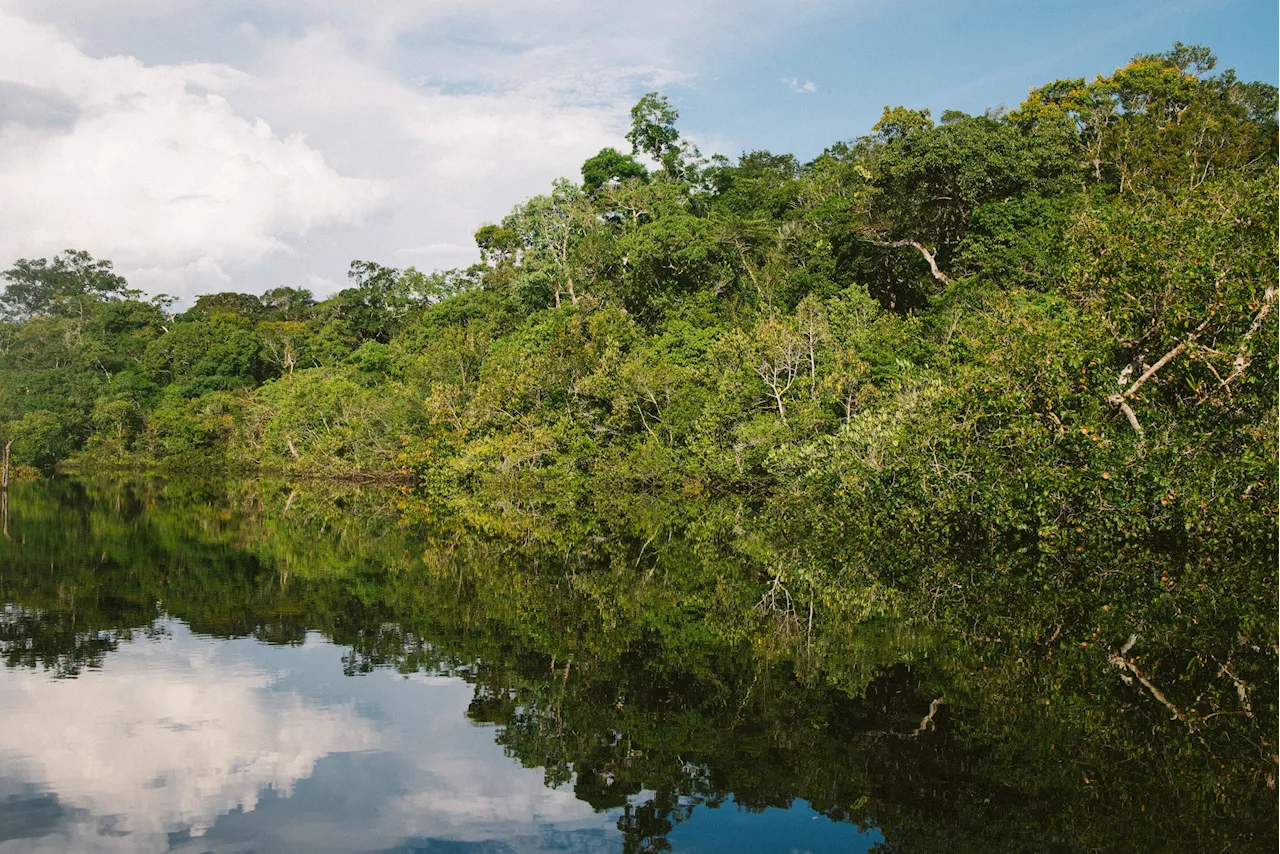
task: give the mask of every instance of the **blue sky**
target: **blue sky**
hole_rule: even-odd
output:
[[[323,296],[342,285],[352,258],[423,268],[465,265],[477,257],[469,234],[561,176],[576,177],[581,162],[607,144],[622,148],[628,109],[646,90],[664,91],[682,112],[680,126],[708,155],[764,148],[810,158],[832,142],[866,133],[886,103],[972,112],[1020,102],[1029,87],[1060,77],[1107,74],[1136,53],[1166,50],[1175,40],[1208,45],[1244,79],[1277,81],[1277,4],[1250,0],[1036,2],[909,0],[648,0],[434,0],[430,2],[309,0],[0,0],[0,215],[0,264],[76,247],[113,260],[137,287],[184,297],[214,290],[304,286]]]
[[[1277,83],[1277,3],[1224,0],[1185,0],[1161,3],[1114,0],[1069,3],[931,0],[870,5],[863,12],[851,11],[855,3],[778,36],[765,52],[749,47],[706,69],[691,86],[678,92],[681,107],[696,126],[738,142],[741,147],[793,152],[803,158],[815,156],[827,143],[867,132],[886,104],[931,108],[936,118],[944,108],[976,113],[997,105],[1017,106],[1030,87],[1059,78],[1108,74],[1135,54],[1166,50],[1176,41],[1209,45],[1220,58],[1219,69],[1233,67],[1243,79]],[[813,81],[815,92],[799,94],[781,80]]]

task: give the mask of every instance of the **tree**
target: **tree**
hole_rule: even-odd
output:
[[[257,334],[240,323],[227,319],[180,321],[168,333],[150,343],[145,359],[153,375],[169,385],[171,393],[181,397],[193,397],[217,390],[230,390],[255,386],[269,375],[262,358],[263,344]]]
[[[680,143],[680,135],[675,126],[679,113],[665,97],[656,92],[649,92],[631,109],[632,129],[624,136],[632,145],[632,154],[644,153],[663,166],[664,171],[670,178],[679,175],[684,164],[685,146]]]
[[[561,304],[562,295],[567,293],[572,303],[577,304],[579,297],[574,280],[574,255],[578,243],[585,232],[598,225],[595,215],[582,191],[568,180],[557,180],[550,195],[536,197],[517,207],[503,222],[501,227],[494,227],[510,244],[522,250],[522,278],[534,277],[546,279],[557,307]]]
[[[787,322],[771,318],[760,321],[755,332],[755,350],[752,354],[752,368],[765,384],[782,423],[787,424],[786,397],[797,379],[807,365],[808,343],[803,335],[799,333]]]
[[[1172,51],[1139,55],[1110,76],[1099,76],[1087,84],[1084,78],[1059,80],[1032,90],[1017,112],[1009,117],[1026,127],[1066,123],[1074,127],[1083,164],[1095,183],[1123,192],[1156,188],[1170,192],[1240,170],[1255,172],[1276,160],[1276,87],[1261,83],[1239,83],[1231,71],[1212,77],[1203,76],[1215,67],[1217,61],[1206,48],[1175,43]]]
[[[297,321],[303,319],[306,313],[315,303],[314,296],[310,290],[290,287],[277,287],[266,292],[261,299],[262,305],[274,316],[272,319],[284,321]]]
[[[125,279],[112,271],[112,262],[105,260],[95,260],[85,251],[68,249],[50,262],[45,259],[19,259],[12,268],[0,274],[7,284],[0,298],[0,315],[17,319],[43,314],[51,314],[83,317],[87,312],[89,304],[96,301],[129,297],[138,293],[129,290]]]
[[[519,236],[508,228],[495,224],[490,223],[481,226],[474,234],[474,238],[486,262],[498,267],[511,263],[515,260],[520,247]]]
[[[223,292],[199,296],[190,311],[191,315],[202,315],[211,318],[222,317],[237,318],[250,321],[256,320],[263,312],[263,304],[257,296],[250,294],[243,294],[235,292]]]
[[[74,427],[56,413],[40,410],[26,413],[22,418],[10,425],[9,434],[13,439],[12,458],[16,463],[35,466],[47,471],[52,469],[56,463],[68,456],[77,444]]]
[[[805,297],[797,307],[795,319],[798,333],[802,340],[809,368],[811,397],[816,400],[818,391],[817,382],[817,366],[819,349],[830,339],[830,329],[826,309],[821,300],[813,297]]]
[[[322,328],[316,339],[324,344],[316,354],[322,354],[324,363],[339,361],[367,339],[387,343],[399,328],[401,321],[414,309],[423,305],[426,299],[417,289],[422,277],[411,268],[405,271],[362,260],[353,260],[347,275],[353,286],[342,290],[332,297],[308,311],[309,319]]]
[[[1139,437],[1143,432],[1142,411],[1160,403],[1181,402],[1179,417],[1190,421],[1201,410],[1207,430],[1238,416],[1243,399],[1255,393],[1257,412],[1275,405],[1275,383],[1269,374],[1275,358],[1275,310],[1278,290],[1276,171],[1274,165],[1261,175],[1217,179],[1170,197],[1149,193],[1132,203],[1106,203],[1084,213],[1072,236],[1073,268],[1065,291],[1115,342],[1116,387],[1107,401],[1125,416]],[[1256,358],[1269,364],[1263,372],[1249,370]]]
[[[588,192],[593,192],[606,184],[634,179],[643,181],[648,179],[648,171],[643,165],[636,162],[632,156],[625,155],[612,148],[604,148],[598,154],[584,162],[582,166],[583,188]]]
[[[873,127],[885,142],[891,143],[898,142],[907,138],[916,131],[927,130],[934,128],[930,110],[912,110],[903,106],[891,107],[886,105],[883,110],[882,117]]]
[[[832,392],[842,409],[844,425],[848,425],[852,420],[855,407],[866,394],[866,376],[868,372],[868,365],[853,348],[838,350],[835,355],[835,363],[830,373],[825,379],[824,385]]]
[[[258,323],[256,329],[263,346],[263,358],[269,363],[276,366],[280,373],[291,375],[307,350],[307,345],[312,335],[310,328],[304,323],[296,320],[271,320]]]

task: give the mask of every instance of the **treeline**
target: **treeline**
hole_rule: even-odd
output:
[[[1179,44],[1166,53],[1139,56],[1107,78],[1059,80],[1034,90],[1016,110],[976,116],[888,107],[869,135],[833,145],[809,163],[767,152],[704,159],[680,137],[670,103],[651,93],[632,110],[631,155],[608,148],[583,164],[581,185],[564,180],[476,233],[482,264],[432,275],[355,261],[349,287],[322,302],[300,289],[206,295],[176,316],[164,298],[145,300],[105,263],[78,252],[13,265],[0,306],[0,441],[11,441],[14,462],[37,467],[203,462],[330,473],[397,472],[439,488],[607,483],[615,488],[754,493],[785,491],[845,506],[850,527],[1032,536],[1045,548],[1062,548],[1082,522],[1120,536],[1247,536],[1275,552],[1277,365],[1277,89],[1217,72],[1208,50]]]

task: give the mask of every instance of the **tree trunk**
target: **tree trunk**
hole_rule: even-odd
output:
[[[778,411],[779,411],[781,421],[785,425],[787,422],[784,403],[782,394],[775,389],[774,394]]]
[[[1194,344],[1197,338],[1208,326],[1212,319],[1212,314],[1190,333],[1184,341],[1179,343],[1146,370],[1127,390],[1109,396],[1106,401],[1123,412],[1140,439],[1144,438],[1144,431],[1134,412],[1127,402],[1135,393],[1165,365],[1185,350],[1190,344]]]
[[[894,241],[887,241],[871,240],[870,242],[874,245],[886,248],[902,248],[909,247],[914,248],[921,253],[929,266],[933,277],[942,284],[951,284],[948,276],[940,270],[936,262],[934,254],[917,241],[908,239]]]

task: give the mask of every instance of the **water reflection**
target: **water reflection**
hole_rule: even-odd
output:
[[[0,674],[0,770],[0,852],[327,851],[617,851],[624,845],[616,825],[624,810],[596,811],[565,786],[547,788],[541,770],[516,767],[494,742],[493,731],[468,719],[474,690],[459,677],[381,672],[354,679],[342,677],[344,650],[311,633],[302,645],[272,646],[251,639],[221,640],[195,634],[179,620],[162,616],[147,632],[114,646],[113,654],[71,679],[57,678],[57,669],[9,669]],[[795,833],[809,838],[810,850],[861,850],[875,840],[847,826],[810,827],[811,809],[794,810],[801,816],[741,814],[730,804],[692,833],[681,850],[697,850],[731,832],[777,841]],[[32,615],[10,606],[4,613],[10,623]]]
[[[5,710],[5,725],[0,730],[0,763],[10,779],[51,793],[65,817],[53,832],[41,832],[33,850],[62,851],[84,850],[165,851],[170,833],[204,834],[226,812],[254,810],[265,790],[287,798],[299,780],[310,776],[317,762],[330,754],[378,748],[381,738],[373,725],[357,714],[353,703],[319,704],[295,691],[274,689],[279,673],[241,648],[198,641],[181,622],[164,619],[151,639],[122,645],[98,668],[84,671],[76,680],[57,680],[33,670],[9,670],[0,684],[0,704]]]
[[[921,590],[928,621],[873,617],[883,597],[907,594],[867,584],[870,560],[889,578],[902,554],[856,553],[816,511],[755,515],[741,503],[670,501],[622,496],[611,512],[502,500],[459,505],[446,523],[410,495],[251,483],[53,481],[13,488],[9,536],[0,545],[0,699],[0,851],[236,851],[587,850],[1036,851],[1274,850],[1274,673],[1271,647],[1246,641],[1269,624],[1202,609],[1201,598],[1159,598],[1141,574],[1095,573],[1096,556],[1070,564],[1016,552],[966,557],[922,552],[959,593]],[[1203,710],[1198,721],[1178,720],[1108,660],[1136,625],[1150,627],[1130,659],[1182,706]],[[1173,558],[1136,547],[1124,565],[1152,567],[1175,573]],[[1179,623],[1160,611],[1172,605],[1200,609]],[[1073,577],[1101,577],[1097,587],[1059,581]],[[1233,677],[1249,684],[1246,708]]]

